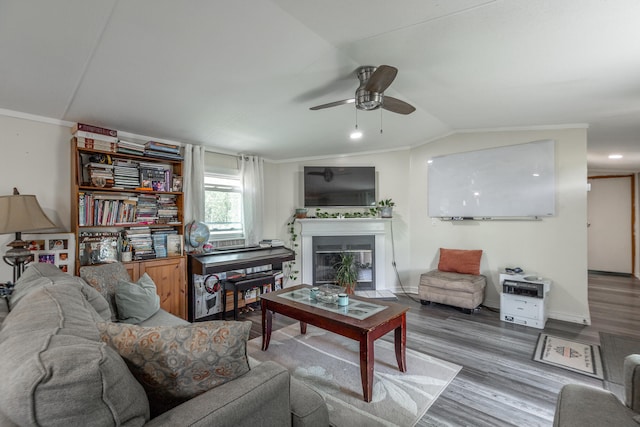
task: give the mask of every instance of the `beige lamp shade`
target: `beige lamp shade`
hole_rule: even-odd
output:
[[[47,229],[58,228],[45,214],[34,195],[23,195],[19,194],[17,195],[0,196],[0,234],[20,232],[27,232]]]

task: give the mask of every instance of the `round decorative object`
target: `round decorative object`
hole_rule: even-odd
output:
[[[205,290],[209,293],[211,294],[219,292],[221,288],[221,286],[219,282],[219,278],[216,274],[211,274],[206,277],[204,281]]]
[[[91,181],[92,185],[96,187],[105,187],[107,183],[106,179],[103,177],[95,177],[91,179]]]
[[[193,221],[186,225],[185,232],[188,244],[196,249],[205,244],[208,240],[210,236],[210,232],[208,227],[205,223],[197,221]]]

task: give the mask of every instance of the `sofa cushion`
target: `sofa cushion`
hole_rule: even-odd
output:
[[[118,351],[130,367],[131,371],[145,389],[149,398],[152,418],[206,391],[240,376],[249,371],[246,345],[251,327],[251,322],[212,321],[180,326],[170,326],[144,327],[119,323],[102,322],[97,324],[103,340]]]
[[[563,387],[558,396],[553,427],[575,427],[594,426],[639,427],[634,418],[637,414],[628,408],[610,392],[599,388],[578,384],[568,384]]]
[[[440,255],[438,267],[438,270],[446,272],[451,272],[476,275],[480,274],[480,262],[482,254],[482,250],[465,250],[440,248]]]
[[[426,273],[423,273],[420,278],[420,286],[427,286],[431,288],[439,288],[444,290],[470,293],[483,292],[486,286],[486,277],[482,275],[476,275],[446,272],[438,270],[433,270]]]
[[[0,298],[0,328],[1,328],[5,318],[6,318],[9,312],[8,298]]]
[[[37,263],[29,266],[16,283],[15,287],[9,299],[10,307],[13,310],[24,297],[31,292],[44,286],[58,285],[65,284],[75,287],[81,291],[85,298],[103,320],[109,320],[111,317],[111,310],[104,297],[79,277],[70,275],[61,271],[60,269],[53,265],[45,263]]]
[[[175,316],[169,313],[162,309],[159,309],[154,315],[138,324],[138,326],[162,326],[185,325],[189,325],[189,322],[181,318]]]
[[[79,288],[73,284],[57,284],[42,286],[21,297],[21,301],[7,316],[0,331],[0,351],[4,363],[0,371],[0,410],[17,425],[51,425],[140,426],[149,418],[149,407],[143,388],[135,379],[120,356],[101,341],[96,322],[102,320],[89,303]]]
[[[160,308],[160,298],[157,293],[156,285],[148,274],[144,273],[137,282],[122,281],[118,281],[115,297],[119,320],[126,323],[138,324],[154,315]]]
[[[118,317],[117,307],[115,299],[115,295],[118,281],[130,281],[131,279],[125,267],[122,263],[111,263],[107,264],[86,266],[81,267],[79,271],[80,275],[87,283],[98,291],[107,301],[111,310],[111,321],[117,321]]]

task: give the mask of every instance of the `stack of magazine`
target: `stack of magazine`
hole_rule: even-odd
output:
[[[283,247],[284,245],[284,241],[280,239],[264,239],[259,242],[259,246],[262,247]]]
[[[180,147],[177,145],[161,142],[154,141],[150,141],[145,144],[145,156],[165,159],[172,160],[183,160],[183,157],[180,152]]]

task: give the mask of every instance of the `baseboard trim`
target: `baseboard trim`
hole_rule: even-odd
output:
[[[591,325],[590,315],[572,315],[564,313],[554,312],[549,312],[549,318],[562,321],[579,324],[586,325],[586,326]]]

